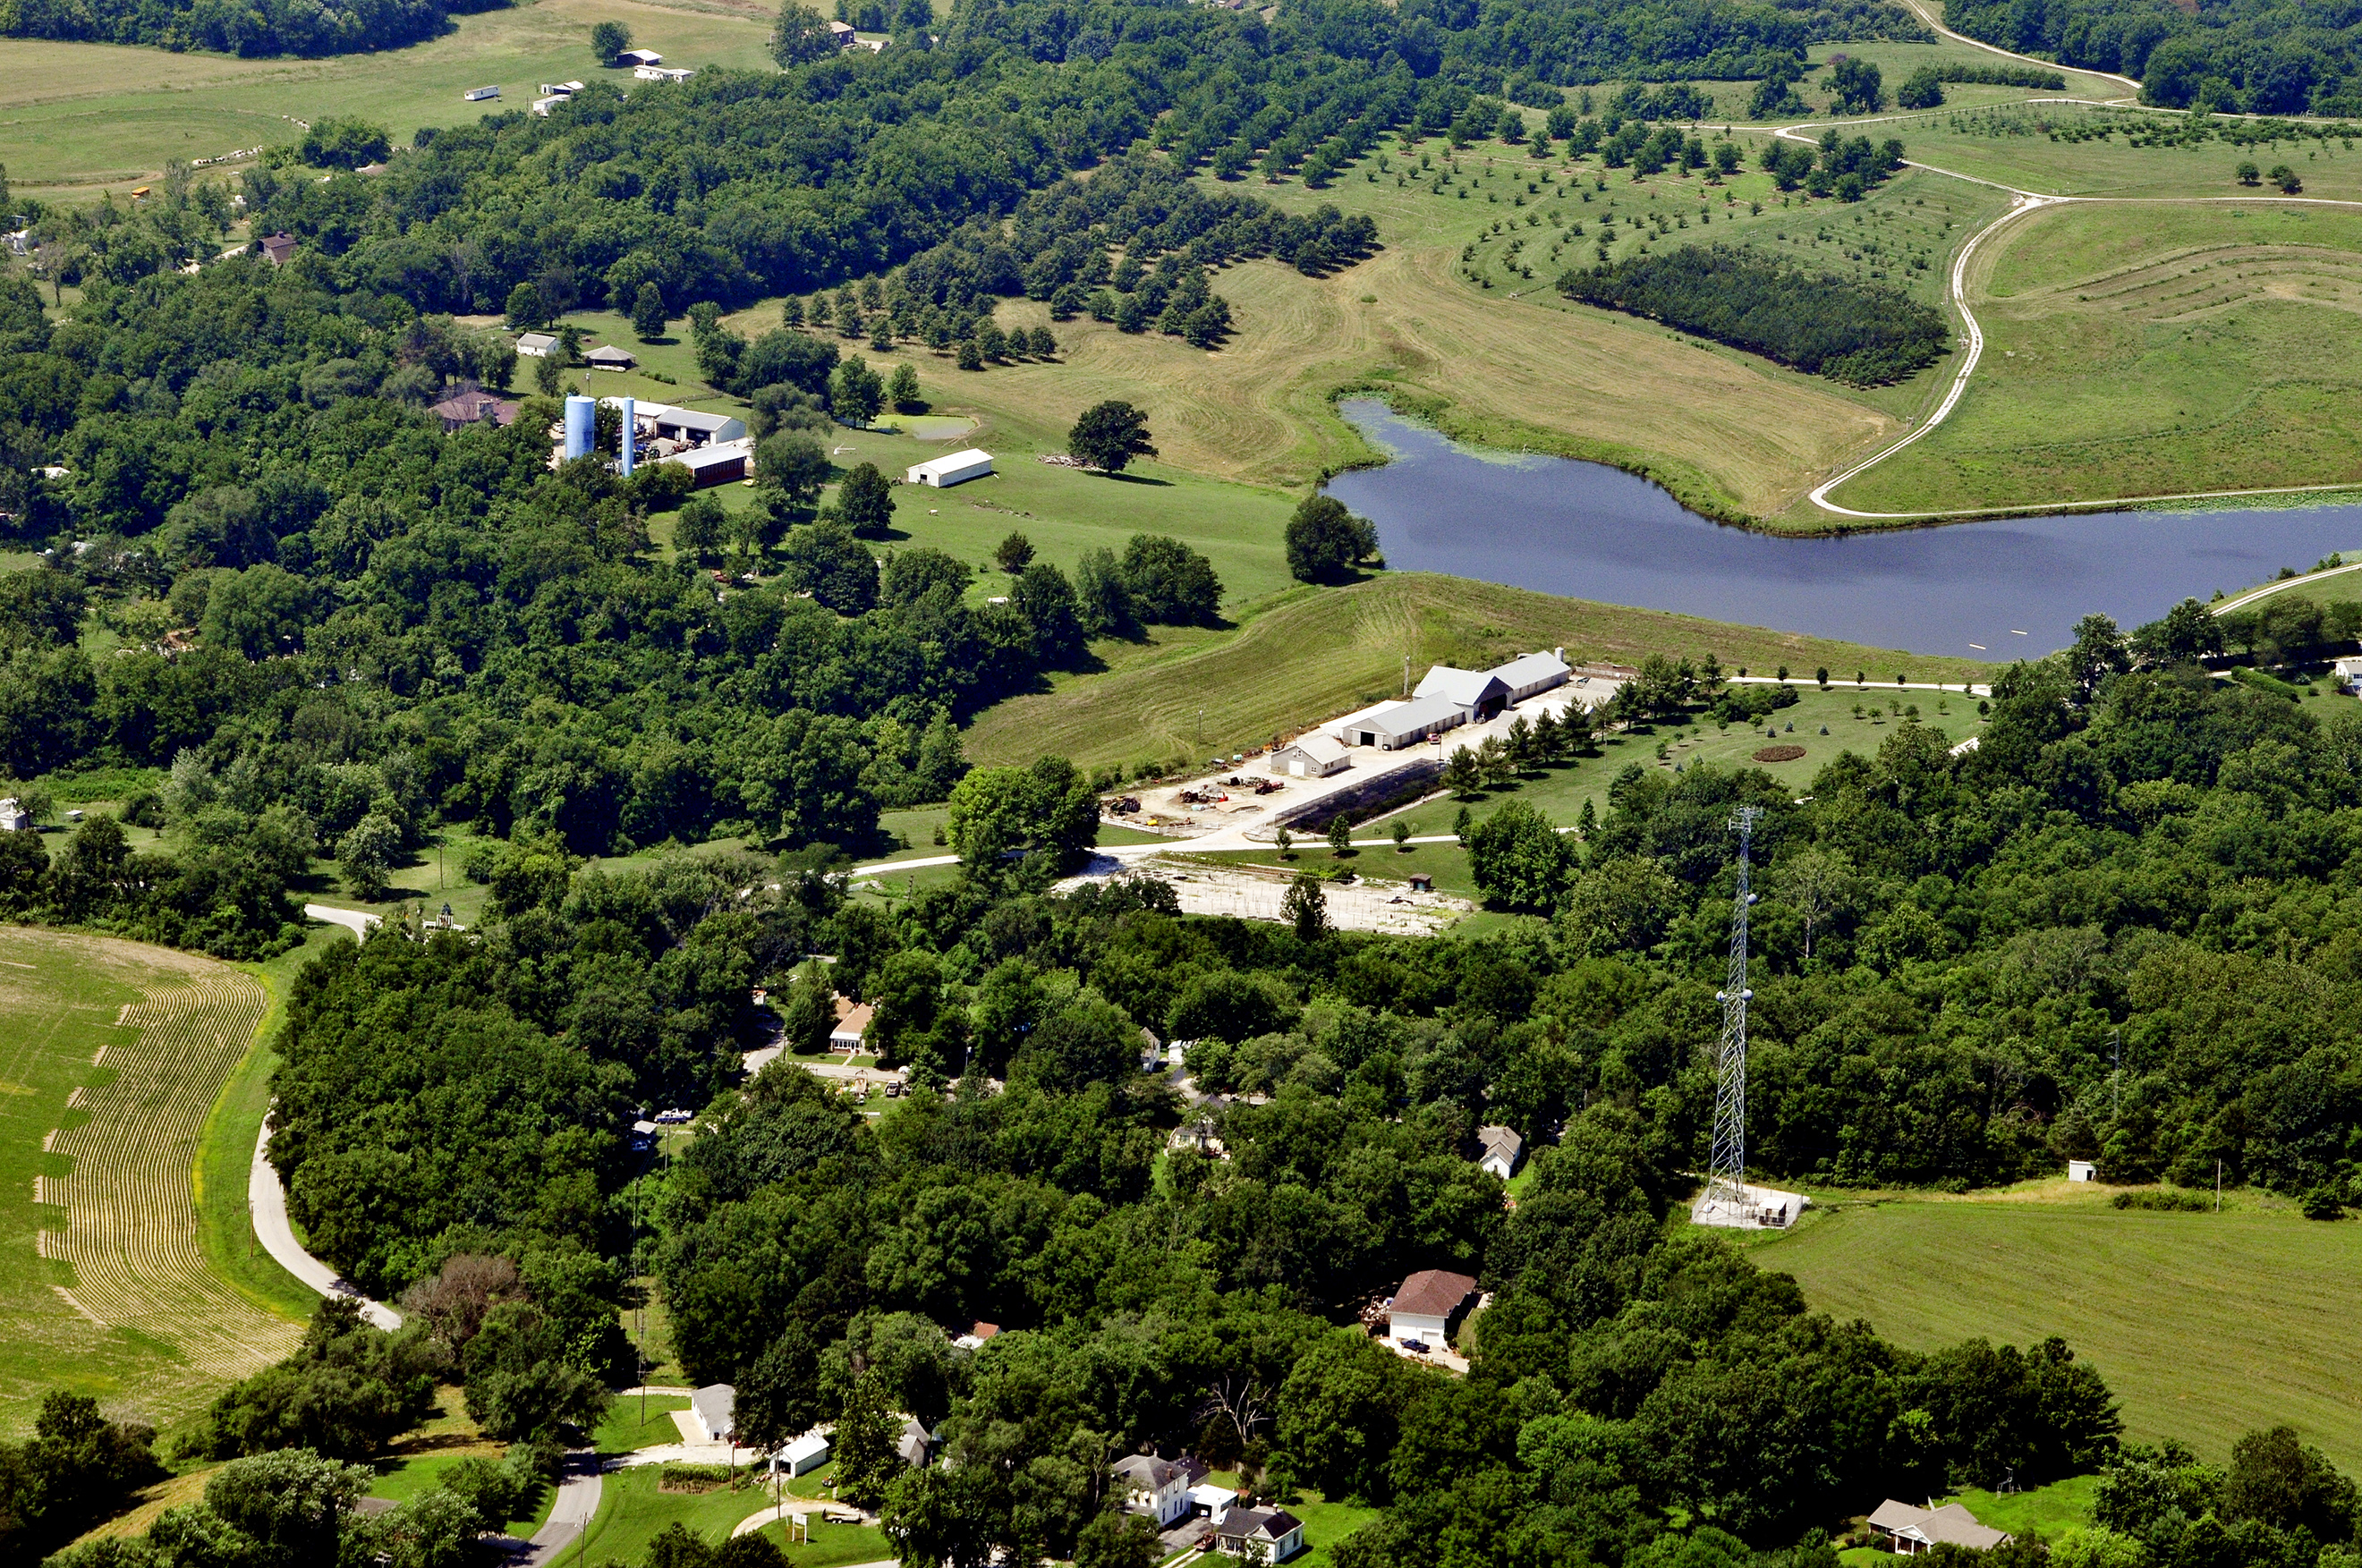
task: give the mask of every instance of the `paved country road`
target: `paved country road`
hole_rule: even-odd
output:
[[[270,1133],[267,1117],[256,1145],[249,1175],[249,1209],[256,1235],[269,1255],[303,1283],[324,1295],[347,1296],[360,1302],[363,1315],[377,1327],[390,1332],[401,1326],[400,1313],[368,1298],[327,1265],[306,1253],[295,1238],[287,1212],[283,1189],[275,1169],[265,1157]]]

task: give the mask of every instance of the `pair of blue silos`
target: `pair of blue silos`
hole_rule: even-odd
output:
[[[564,456],[569,460],[590,455],[595,450],[597,400],[579,393],[566,398],[564,422]],[[630,398],[620,399],[622,421],[619,471],[625,476],[633,473],[635,464],[635,400]]]

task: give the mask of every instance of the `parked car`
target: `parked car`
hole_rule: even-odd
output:
[[[1429,1347],[1420,1339],[1407,1339],[1400,1342],[1402,1348],[1415,1354],[1426,1354],[1429,1353]]]

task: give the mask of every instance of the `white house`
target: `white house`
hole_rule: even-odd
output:
[[[1187,1472],[1183,1467],[1153,1457],[1133,1454],[1118,1461],[1109,1469],[1122,1491],[1127,1510],[1153,1519],[1161,1530],[1191,1513]]]
[[[463,102],[480,102],[500,98],[501,89],[497,84],[468,90],[463,93]]]
[[[515,351],[523,357],[545,357],[555,352],[560,341],[556,334],[537,332],[527,332],[519,335]]]
[[[1303,1549],[1303,1525],[1285,1509],[1264,1510],[1249,1508],[1233,1508],[1216,1527],[1217,1550],[1243,1559],[1275,1563],[1284,1562]]]
[[[2362,657],[2349,656],[2334,661],[2332,667],[2334,678],[2338,685],[2350,692],[2362,694]]]
[[[1896,1554],[1915,1555],[1948,1542],[1979,1552],[1989,1551],[2013,1540],[2008,1533],[1980,1524],[1964,1506],[1955,1503],[1937,1509],[1921,1508],[1889,1498],[1867,1518],[1869,1528],[1889,1539]]]
[[[2095,1161],[2070,1159],[2067,1163],[2067,1178],[2070,1182],[2084,1183],[2093,1182],[2096,1179]]]
[[[635,48],[623,50],[616,55],[614,63],[618,65],[650,66],[661,65],[664,58],[660,53],[650,49]]]
[[[0,831],[31,831],[34,826],[30,814],[25,810],[17,797],[0,798]]]
[[[543,96],[535,99],[530,106],[530,112],[538,117],[547,117],[554,106],[569,101],[568,95],[558,94]]]
[[[932,1453],[934,1441],[933,1434],[914,1418],[905,1415],[896,1444],[897,1453],[908,1468],[918,1468],[926,1464]]]
[[[1571,676],[1571,668],[1563,659],[1563,648],[1527,654],[1495,668],[1488,673],[1507,688],[1509,702],[1519,702],[1564,684]]]
[[[1193,1514],[1206,1518],[1209,1523],[1219,1527],[1229,1511],[1238,1503],[1238,1493],[1234,1488],[1201,1482],[1189,1487],[1187,1494]]]
[[[540,83],[538,92],[545,96],[562,100],[584,90],[586,84],[579,79],[557,83]]]
[[[909,484],[946,488],[992,474],[994,470],[992,455],[978,449],[967,449],[911,466],[905,478]]]
[[[635,69],[635,78],[639,81],[680,82],[690,79],[696,73],[692,69],[666,67],[653,64],[643,64]]]
[[[1496,715],[1511,699],[1508,686],[1493,672],[1476,672],[1439,665],[1431,667],[1413,693],[1415,698],[1445,700],[1456,707],[1466,721],[1482,722]]]
[[[833,1451],[829,1429],[815,1429],[791,1441],[771,1461],[771,1467],[790,1476],[800,1476],[827,1464]]]
[[[1462,707],[1442,696],[1418,696],[1357,718],[1345,726],[1342,739],[1348,743],[1391,751],[1416,744],[1468,720]]]
[[[1349,750],[1346,743],[1332,735],[1314,732],[1275,749],[1270,757],[1269,773],[1298,777],[1324,777],[1350,766]]]
[[[1388,1336],[1399,1343],[1415,1340],[1432,1344],[1449,1344],[1451,1323],[1476,1290],[1476,1281],[1471,1277],[1441,1270],[1425,1270],[1407,1277],[1389,1303]]]
[[[830,1036],[830,1046],[833,1048],[857,1051],[862,1045],[866,1031],[874,1015],[874,1007],[866,1003],[855,1003],[839,995],[835,1000],[836,1020]]]
[[[734,1430],[734,1387],[727,1384],[715,1384],[697,1389],[692,1394],[690,1406],[696,1423],[709,1442],[728,1442]]]
[[[1477,1161],[1481,1168],[1507,1181],[1515,1172],[1522,1152],[1522,1137],[1514,1130],[1504,1125],[1489,1124],[1478,1128],[1477,1138],[1482,1151]]]

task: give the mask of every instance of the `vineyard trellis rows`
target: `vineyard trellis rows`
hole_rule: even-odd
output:
[[[87,1112],[87,1122],[52,1135],[48,1146],[73,1161],[71,1176],[44,1179],[43,1201],[63,1207],[62,1230],[52,1220],[39,1238],[40,1254],[72,1265],[75,1283],[57,1293],[83,1317],[171,1346],[188,1372],[211,1383],[247,1376],[287,1354],[301,1338],[301,1329],[257,1308],[209,1273],[200,1247],[192,1172],[205,1118],[215,1095],[247,1049],[266,1004],[260,987],[235,972],[153,975],[146,999],[125,1009],[120,1022],[138,1035],[105,1048],[113,1081],[77,1090],[72,1102]]]

